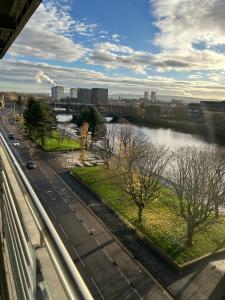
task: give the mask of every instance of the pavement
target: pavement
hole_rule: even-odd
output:
[[[71,189],[68,183],[64,181],[63,176],[59,176],[54,168],[52,168],[49,158],[44,157],[44,153],[34,147],[33,143],[23,138],[20,134],[19,129],[9,121],[5,120],[4,124],[1,124],[1,131],[7,140],[12,150],[22,167],[61,238],[78,269],[81,275],[84,279],[92,294],[94,299],[165,299],[171,299],[170,295],[152,275],[131,255],[117,239],[94,214],[90,210],[74,189]],[[12,142],[8,138],[8,132],[13,132],[20,143],[19,147],[13,147]],[[32,170],[27,170],[26,163],[30,159],[37,161],[37,168]]]

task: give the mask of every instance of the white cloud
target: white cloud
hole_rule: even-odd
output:
[[[71,68],[40,63],[33,63],[26,61],[10,61],[4,60],[0,62],[0,84],[3,88],[1,89],[7,91],[19,90],[17,91],[38,92],[50,92],[50,85],[46,83],[44,84],[38,84],[35,80],[35,76],[39,70],[50,76],[58,85],[62,85],[68,89],[71,87],[102,87],[109,88],[110,93],[124,93],[143,94],[143,91],[150,88],[156,90],[158,94],[184,96],[188,94],[194,96],[211,98],[219,98],[223,99],[225,90],[225,73],[224,76],[224,82],[213,82],[209,80],[202,81],[198,80],[177,80],[163,76],[150,76],[143,78],[136,78],[128,76],[116,75],[118,76],[108,76],[100,72],[77,68]]]
[[[151,13],[153,13],[156,20],[154,23],[159,30],[155,37],[154,43],[161,48],[161,53],[155,56],[155,65],[160,71],[165,70],[187,71],[208,70],[223,70],[225,67],[225,57],[223,53],[219,51],[218,46],[225,45],[225,17],[224,19],[225,4],[225,0],[200,0],[150,0],[151,6]]]
[[[72,35],[80,27],[81,32],[91,32],[94,28],[94,24],[85,26],[82,22],[78,23],[74,20],[72,18],[68,12],[68,9],[64,10],[50,1],[40,5],[39,7],[13,45],[10,49],[9,54],[16,55],[31,56],[46,59],[53,59],[71,62],[78,60],[89,50],[77,43],[73,41]]]
[[[154,64],[158,69],[163,70],[192,71],[211,70],[221,70],[225,69],[225,55],[211,50],[184,49],[185,50],[179,50],[173,51],[169,50],[165,50],[155,56]]]
[[[98,33],[101,34],[105,35],[109,33],[109,31],[103,30],[102,30]]]
[[[100,43],[96,44],[94,49],[89,55],[85,61],[88,64],[101,65],[109,69],[124,68],[134,71],[136,73],[145,74],[147,69],[151,64],[153,56],[151,53],[143,51],[135,51],[131,48],[127,46],[105,42],[107,43]]]
[[[121,37],[120,36],[119,34],[112,34],[112,40],[115,42],[120,42]]]
[[[97,24],[87,24],[83,22],[79,21],[75,21],[74,29],[78,34],[86,36],[93,36],[94,34],[95,29],[97,28]]]
[[[199,43],[204,45],[207,47],[211,47],[217,45],[225,45],[225,30],[224,32],[225,22],[224,14],[225,8],[225,0],[184,0],[151,0],[150,2],[153,7],[156,20],[155,24],[160,31],[156,37],[155,43],[165,49],[191,49],[194,44]]]

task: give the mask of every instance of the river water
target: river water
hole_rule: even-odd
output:
[[[190,134],[185,133],[177,132],[171,129],[157,128],[158,129],[152,128],[142,127],[134,125],[129,125],[131,126],[135,129],[139,130],[148,136],[153,143],[162,144],[166,145],[168,147],[172,150],[174,150],[182,146],[195,146],[199,148],[201,147],[205,147],[211,145],[213,145],[204,140],[201,136]],[[66,123],[72,120],[72,116],[68,115],[59,115],[58,114],[57,119],[59,122]],[[107,126],[114,126],[118,127],[122,125],[118,124],[111,124]]]

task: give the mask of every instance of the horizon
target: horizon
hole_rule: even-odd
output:
[[[225,8],[225,3],[221,0],[217,0],[210,3],[206,0],[199,2],[189,0],[182,2],[181,0],[171,3],[165,0],[125,0],[121,3],[111,0],[106,1],[100,0],[58,0],[45,0],[40,5],[0,63],[0,85],[6,92],[41,93],[49,92],[50,88],[46,78],[42,80],[37,80],[37,76],[40,72],[58,85],[63,85],[66,89],[91,86],[108,88],[110,95],[117,94],[128,94],[141,95],[146,91],[156,90],[157,95],[168,97],[178,97],[221,101],[225,99],[225,44],[224,21],[220,12]]]

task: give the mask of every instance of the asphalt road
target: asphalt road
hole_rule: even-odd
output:
[[[119,299],[123,300],[128,299],[172,299],[164,290],[150,275],[121,245],[118,241],[90,211],[83,203],[78,195],[59,177],[55,171],[42,156],[40,152],[33,147],[31,142],[22,138],[17,128],[6,120],[3,127],[1,123],[1,130],[22,167],[50,218],[73,260],[95,299]],[[8,132],[13,132],[20,143],[20,147],[14,147],[8,137]],[[37,161],[37,168],[32,170],[27,170],[26,163],[30,159]]]

